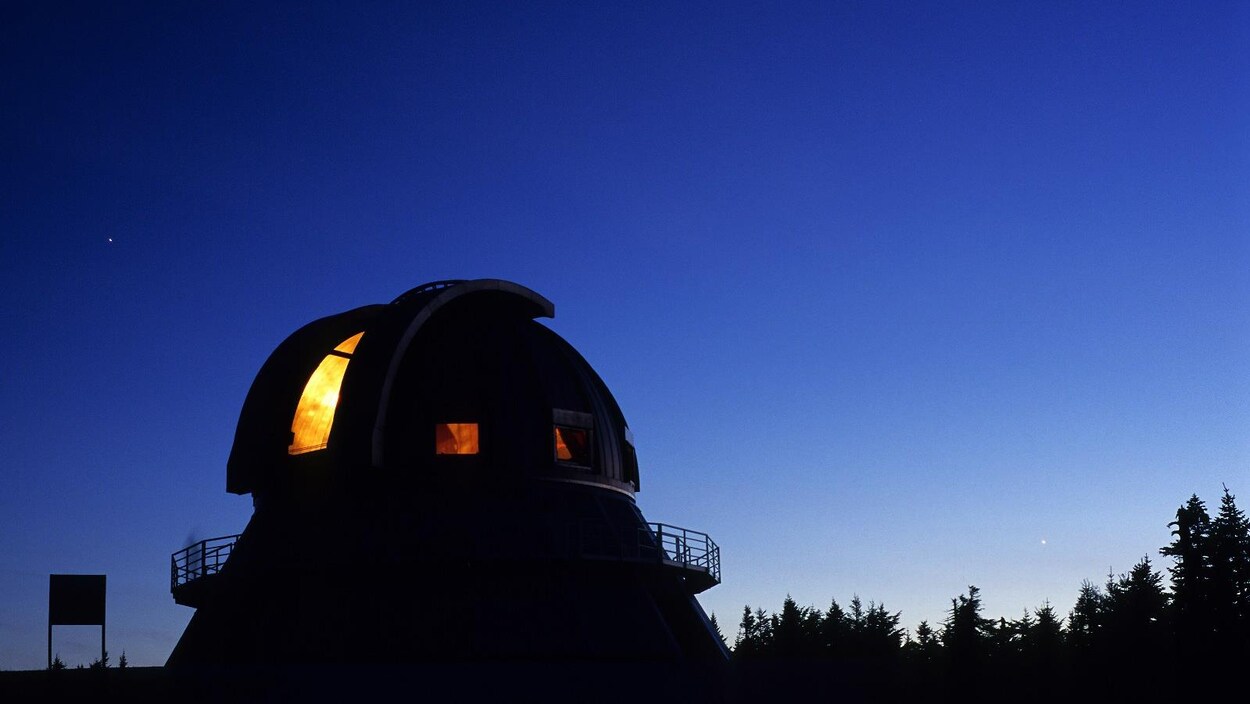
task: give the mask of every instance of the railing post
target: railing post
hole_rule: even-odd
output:
[[[176,590],[179,586],[187,584],[201,578],[220,572],[223,563],[228,557],[239,535],[232,535],[198,541],[171,555],[171,590]]]

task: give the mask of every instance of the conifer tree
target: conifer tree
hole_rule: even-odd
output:
[[[922,620],[917,626],[913,634],[908,634],[907,639],[899,651],[907,667],[902,671],[906,677],[904,686],[906,691],[929,694],[941,682],[939,675],[944,669],[944,654],[939,635],[930,625],[927,620]],[[907,697],[898,700],[911,699]]]
[[[771,616],[761,608],[757,608],[754,613],[754,617],[757,628],[756,640],[757,644],[757,654],[763,656],[769,656],[773,654],[775,649],[773,633],[773,623],[775,620],[775,616]]]
[[[775,650],[774,654],[780,657],[791,658],[807,654],[807,650],[804,636],[806,616],[788,593],[783,603],[781,612],[773,617],[773,635]]]
[[[1167,596],[1162,587],[1162,574],[1153,571],[1148,555],[1141,559],[1129,572],[1116,579],[1109,578],[1107,585],[1106,616],[1107,640],[1113,677],[1121,680],[1148,677],[1163,670],[1162,664],[1170,659],[1170,646]]]
[[[742,658],[748,658],[758,656],[762,648],[760,626],[755,614],[751,609],[749,605],[745,605],[733,649],[735,657]]]
[[[1020,683],[1029,683],[1025,691],[1037,701],[1057,701],[1057,692],[1061,692],[1068,675],[1066,663],[1062,653],[1062,622],[1048,601],[1043,606],[1025,614],[1018,620],[1012,622],[1016,637],[1014,653],[1016,657],[1014,672],[999,673],[1000,677],[1014,675],[1019,681],[1002,680],[1010,687],[1020,688]]]
[[[846,657],[849,651],[851,637],[849,619],[847,615],[834,598],[829,609],[821,622],[821,639],[824,650],[830,657],[839,658]]]
[[[1182,656],[1190,667],[1204,659],[1214,630],[1210,598],[1212,571],[1211,540],[1211,522],[1204,503],[1195,494],[1176,512],[1176,520],[1167,525],[1172,528],[1173,542],[1159,551],[1164,555],[1172,557],[1175,563],[1169,569],[1172,587],[1175,636]]]
[[[812,605],[802,610],[802,630],[805,656],[820,657],[828,655],[824,640],[824,614]]]
[[[716,617],[715,613],[711,613],[709,620],[710,624],[714,632],[721,642],[727,646],[728,646],[727,640],[723,634]],[[122,655],[122,660],[126,659],[124,651]],[[121,662],[119,660],[119,667],[122,667]]]
[[[1247,651],[1250,639],[1250,522],[1235,503],[1235,498],[1225,486],[1218,514],[1211,523],[1210,548],[1212,565],[1211,578],[1211,608],[1216,634],[1216,646],[1226,655],[1232,656]]]
[[[969,586],[967,596],[961,594],[951,601],[951,608],[943,625],[942,638],[949,665],[954,691],[949,694],[957,696],[968,693],[980,675],[986,659],[988,635],[994,621],[984,618],[981,614],[982,607],[978,587]]]
[[[854,594],[849,604],[849,610],[847,614],[848,635],[847,642],[847,653],[852,657],[863,657],[865,653],[864,620],[865,614],[862,602],[858,595]]]
[[[914,639],[909,639],[905,647],[910,659],[923,663],[930,664],[936,663],[939,657],[941,646],[938,636],[926,620],[922,620],[917,626]]]
[[[1014,687],[1025,678],[1028,667],[1028,654],[1027,633],[1033,626],[1033,619],[1026,609],[1019,620],[1009,620],[1001,617],[995,622],[991,622],[987,635],[987,655],[990,666],[988,674],[998,687]]]
[[[1069,616],[1066,638],[1075,656],[1081,659],[1092,657],[1102,644],[1102,633],[1105,617],[1106,596],[1099,587],[1088,580],[1083,580],[1077,600]]]
[[[889,613],[883,605],[870,601],[868,609],[864,614],[860,628],[860,640],[864,655],[876,658],[887,658],[896,656],[901,649],[904,632],[899,626],[902,612]]]
[[[995,622],[991,622],[987,632],[988,642],[987,653],[990,658],[999,662],[1001,667],[1018,660],[1020,645],[1019,632],[1014,621],[1009,621],[1001,617]]]
[[[1059,664],[1063,644],[1062,621],[1056,614],[1050,603],[1046,601],[1042,607],[1035,610],[1033,623],[1028,633],[1028,648],[1034,660],[1042,671],[1053,670]]]

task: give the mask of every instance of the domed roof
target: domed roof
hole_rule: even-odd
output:
[[[528,288],[503,280],[439,281],[412,289],[389,303],[360,307],[314,321],[294,332],[271,354],[254,381],[243,406],[227,468],[227,490],[234,493],[282,494],[317,477],[335,482],[390,481],[479,488],[542,479],[594,485],[632,495],[638,488],[637,460],[621,410],[598,375],[573,347],[534,318],[554,316],[554,304]]]

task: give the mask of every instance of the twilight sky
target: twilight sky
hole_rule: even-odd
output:
[[[110,652],[139,665],[162,664],[192,612],[169,597],[169,554],[192,540],[242,531],[251,499],[225,493],[225,465],[241,403],[260,364],[284,337],[311,319],[392,297],[429,279],[494,277],[517,281],[556,302],[551,327],[581,351],[613,390],[637,438],[646,517],[709,532],[723,548],[724,583],[699,597],[732,638],[743,603],[776,610],[785,596],[823,608],[857,594],[903,612],[903,625],[940,621],[951,597],[979,585],[989,616],[1013,617],[1048,600],[1066,614],[1082,581],[1124,571],[1169,541],[1166,524],[1191,492],[1217,504],[1222,481],[1250,508],[1250,4],[1240,3],[733,3],[348,3],[276,8],[253,2],[4,3],[0,8],[0,287],[9,355],[0,383],[0,670],[44,666],[49,572],[107,573]],[[94,658],[98,629],[58,627],[55,647],[71,665]]]

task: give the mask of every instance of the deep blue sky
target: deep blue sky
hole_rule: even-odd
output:
[[[288,333],[314,318],[391,297],[428,279],[494,277],[522,282],[557,303],[552,327],[586,355],[612,388],[637,436],[644,488],[637,499],[647,518],[709,531],[722,545],[725,583],[700,597],[732,637],[743,603],[775,610],[786,594],[823,608],[857,594],[903,612],[903,625],[940,621],[950,599],[973,583],[982,588],[988,615],[1013,617],[1048,600],[1066,614],[1082,580],[1122,571],[1169,540],[1166,523],[1192,491],[1214,503],[1224,482],[1250,506],[1250,9],[1245,3],[700,3],[362,3],[274,8],[264,3],[5,3],[0,10],[0,263],[8,357],[0,382],[0,669],[43,666],[48,572],[107,572],[111,650],[138,664],[162,664],[191,614],[168,596],[168,555],[191,539],[240,532],[251,500],[224,492],[224,468],[241,402],[261,362]],[[72,662],[90,660],[98,635],[58,628],[57,647]]]

